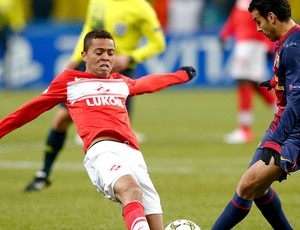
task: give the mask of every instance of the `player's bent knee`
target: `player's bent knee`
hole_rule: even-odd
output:
[[[258,181],[255,177],[249,178],[251,177],[243,176],[239,183],[237,188],[237,192],[239,196],[245,199],[254,199],[256,193],[259,188],[260,185]]]
[[[135,200],[142,202],[143,193],[141,188],[135,178],[129,175],[121,177],[116,183],[115,182],[114,189],[115,195],[118,200],[122,203],[127,203],[132,201]]]

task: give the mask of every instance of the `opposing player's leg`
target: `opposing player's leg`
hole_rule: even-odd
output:
[[[68,110],[65,105],[61,105],[58,109],[53,122],[51,129],[47,138],[45,151],[44,154],[44,160],[42,169],[36,173],[34,178],[25,188],[26,192],[34,191],[38,191],[50,185],[49,177],[55,161],[64,145],[66,137],[67,130],[72,122]]]
[[[271,134],[268,130],[260,145],[257,149],[251,161],[248,169],[242,177],[237,187],[236,192],[232,200],[228,204],[213,226],[212,230],[223,230],[232,228],[246,217],[250,210],[254,201],[255,203],[266,219],[274,229],[292,229],[283,211],[280,200],[275,191],[270,186],[275,181],[280,181],[286,179],[287,175],[287,172],[293,172],[300,169],[299,165],[296,163],[299,156],[299,144],[295,137],[291,137],[282,145],[280,155],[280,166],[274,165],[274,159],[272,156],[269,163],[262,160],[262,147]]]
[[[281,177],[283,172],[278,166],[274,165],[273,158],[268,166],[262,160],[258,161],[248,169],[242,177],[237,187],[236,192],[232,200],[228,204],[213,226],[212,230],[223,230],[232,228],[246,217],[250,210],[252,206],[253,200],[265,199],[265,196],[269,196],[268,192],[272,183],[277,180]],[[281,224],[285,223],[285,228],[279,228],[282,229],[293,229],[286,226],[290,226],[289,225],[281,208],[281,205],[273,205],[273,210],[270,206],[268,210],[276,212],[283,218],[275,220],[277,226],[284,226]],[[269,200],[270,203],[281,203],[279,199]]]

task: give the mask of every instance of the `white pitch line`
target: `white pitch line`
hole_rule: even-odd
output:
[[[0,154],[6,154],[19,152],[23,152],[25,148],[27,151],[28,149],[35,150],[39,150],[43,151],[43,150],[45,147],[45,143],[41,141],[37,141],[35,142],[16,142],[5,144],[0,144]],[[74,144],[74,142],[70,140],[67,140],[65,147],[72,148],[77,148],[82,149],[82,146],[78,145],[79,144]]]
[[[15,153],[15,152],[24,151],[24,149],[41,149],[43,147],[43,143],[41,142],[29,142],[31,143],[25,142],[16,142],[18,143],[1,144],[0,150],[0,154]]]
[[[29,170],[34,169],[38,170],[41,166],[41,162],[35,161],[1,161],[0,164],[0,169],[20,169],[24,170],[31,169]],[[170,174],[168,173],[188,174],[193,173],[194,170],[189,167],[176,167],[170,168],[162,166],[148,166],[150,173],[163,173]],[[65,163],[57,162],[54,167],[55,167],[55,170],[76,171],[85,171],[84,165],[80,162],[76,163],[75,162]]]
[[[166,141],[177,141],[185,142],[186,144],[187,141],[192,142],[209,142],[220,141],[222,135],[220,134],[202,135],[198,134],[200,135],[193,135],[195,136],[187,135],[189,136],[184,135],[168,136],[158,138],[154,137],[149,138],[151,142],[156,143],[162,143]],[[25,148],[26,149],[39,150],[40,148],[41,152],[44,149],[45,143],[41,141],[32,142],[28,142],[24,141],[25,142],[17,142],[9,143],[3,144],[5,143],[0,143],[0,154],[14,153],[19,152],[23,152]],[[74,143],[74,140],[70,139],[71,140],[67,140],[66,145],[65,147],[72,148],[77,148],[82,149],[82,146],[79,145]]]

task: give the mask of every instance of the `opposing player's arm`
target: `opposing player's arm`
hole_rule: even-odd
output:
[[[273,141],[274,141],[281,145],[291,134],[300,118],[300,78],[299,74],[300,62],[300,47],[295,46],[291,46],[285,49],[281,56],[282,61],[286,67],[285,67],[288,71],[286,72],[285,81],[285,91],[287,100],[287,104],[283,112],[278,125],[274,131],[271,136]]]
[[[285,65],[288,70],[286,76],[285,88],[287,100],[287,104],[283,112],[277,127],[271,135],[269,140],[265,142],[264,146],[262,146],[263,150],[263,154],[262,159],[267,165],[273,155],[274,157],[276,166],[277,164],[278,166],[280,161],[279,156],[281,151],[281,147],[284,142],[291,134],[300,118],[300,77],[298,71],[300,64],[299,48],[291,46],[284,51],[281,57],[281,59],[285,61]]]

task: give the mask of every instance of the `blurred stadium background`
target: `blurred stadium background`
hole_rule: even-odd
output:
[[[180,218],[190,219],[195,222],[204,230],[209,229],[232,196],[237,182],[246,168],[254,150],[272,118],[270,111],[258,100],[256,102],[254,131],[256,135],[256,141],[242,145],[225,145],[221,139],[235,124],[235,103],[236,99],[232,81],[226,73],[230,49],[225,52],[220,50],[217,34],[230,9],[223,10],[232,4],[232,0],[203,0],[205,13],[196,30],[182,33],[168,31],[166,22],[164,21],[168,45],[165,53],[148,61],[139,67],[139,76],[147,73],[173,71],[181,65],[194,65],[198,71],[198,78],[187,84],[169,89],[152,95],[144,95],[136,98],[133,126],[147,135],[147,141],[141,145],[150,173],[160,195],[164,211],[165,224]],[[57,230],[105,230],[109,229],[118,230],[125,229],[119,207],[99,195],[91,184],[82,164],[83,155],[81,146],[74,145],[73,140],[75,132],[74,127],[69,132],[67,145],[60,156],[53,172],[53,185],[39,193],[26,194],[21,191],[41,164],[44,141],[55,111],[55,108],[30,123],[3,138],[0,147],[0,230]],[[3,67],[0,72],[0,117],[3,117],[42,91],[58,72],[69,57],[81,28],[85,14],[87,0],[17,0],[22,3],[26,19],[26,26],[19,34],[11,34],[8,59],[9,69],[4,73]],[[274,187],[281,197],[286,213],[295,229],[300,229],[299,194],[299,174],[295,174],[279,186],[275,182]],[[244,230],[271,229],[257,209],[253,208],[246,221],[234,228]],[[295,0],[290,3],[300,4]]]
[[[11,18],[11,22],[0,22],[0,29],[6,24],[8,29],[12,29],[8,41],[7,55],[4,61],[3,52],[0,47],[0,88],[20,89],[46,86],[63,67],[70,55],[75,44],[83,23],[87,6],[87,0],[3,0],[0,4],[0,12],[8,9],[9,4],[15,2],[19,7]],[[167,49],[165,53],[144,63],[139,66],[138,76],[154,72],[168,72],[176,70],[180,65],[193,65],[198,71],[198,77],[188,85],[194,87],[202,86],[207,87],[225,87],[232,86],[233,82],[227,72],[231,48],[230,44],[225,51],[221,49],[217,35],[232,7],[235,0],[150,0],[157,11],[167,38]],[[17,31],[13,26],[23,14],[25,21],[24,27],[20,26]],[[299,11],[295,11],[294,13],[299,19]],[[291,0],[296,6],[299,1]],[[186,7],[179,7],[184,3]]]

